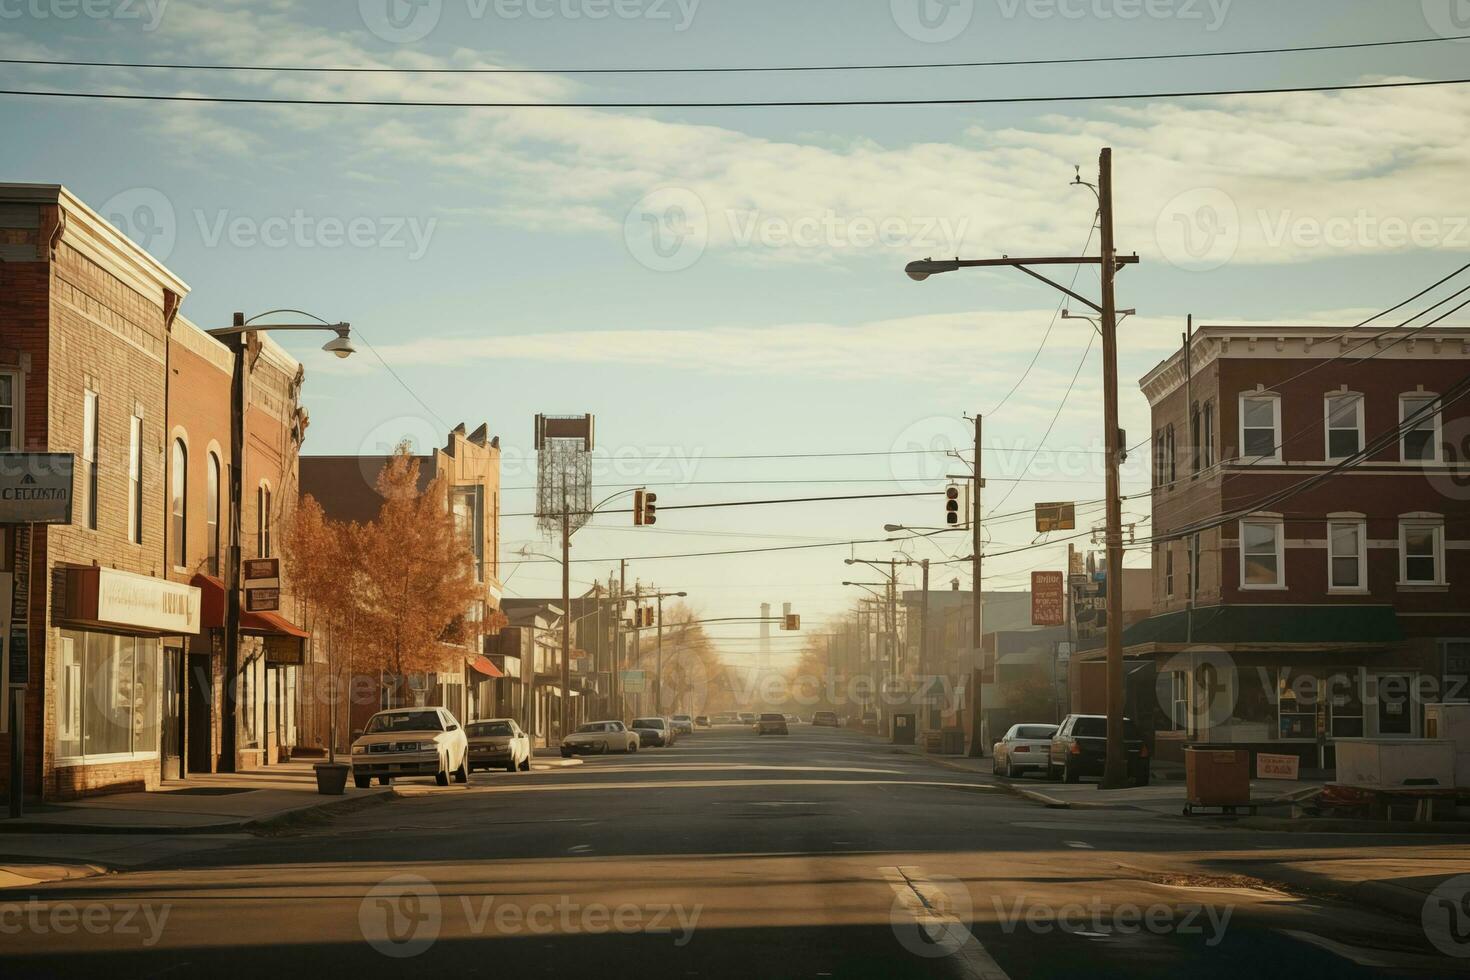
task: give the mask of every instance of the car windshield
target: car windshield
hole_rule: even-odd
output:
[[[513,735],[511,723],[504,721],[482,722],[472,723],[466,727],[466,733],[470,736],[509,736]]]
[[[637,719],[633,722],[633,727],[638,728],[661,729],[665,727],[664,722],[661,718],[643,718]]]
[[[364,733],[371,734],[417,731],[443,731],[443,725],[437,711],[413,711],[409,712],[388,712],[374,715],[369,721]]]
[[[760,720],[765,721],[783,721],[786,719],[783,715],[776,713],[764,713],[760,716]]]
[[[1106,719],[1102,717],[1081,717],[1076,720],[1073,726],[1072,735],[1082,737],[1106,737],[1107,729]],[[1129,719],[1125,719],[1124,735],[1125,739],[1138,739],[1139,735],[1136,725]]]
[[[600,723],[593,723],[579,726],[576,730],[577,733],[600,733],[606,730],[604,725]]]
[[[1056,731],[1056,726],[1050,725],[1024,725],[1018,727],[1015,734],[1016,739],[1050,739]]]
[[[690,721],[690,716],[685,714],[677,714],[671,717],[676,721]]]

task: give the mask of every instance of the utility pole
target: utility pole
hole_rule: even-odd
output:
[[[1097,195],[1101,246],[1099,256],[1003,257],[973,260],[955,259],[939,260],[927,259],[908,263],[904,272],[914,281],[923,281],[934,275],[966,268],[1009,266],[1047,284],[1096,312],[1100,318],[1104,363],[1104,414],[1106,457],[1107,635],[1107,706],[1108,722],[1107,755],[1102,788],[1116,788],[1124,784],[1126,773],[1123,732],[1124,682],[1122,652],[1122,530],[1119,470],[1125,450],[1118,424],[1117,311],[1115,303],[1115,277],[1121,267],[1138,263],[1138,255],[1118,256],[1114,239],[1111,158],[1111,148],[1100,150],[1098,183],[1095,187],[1076,178],[1073,183],[1091,188]],[[1098,264],[1101,278],[1101,303],[1096,303],[1037,271],[1036,267],[1055,265],[1083,265]],[[980,592],[979,565],[977,560],[975,590]],[[975,532],[978,559],[979,530]]]
[[[621,720],[624,716],[621,687],[622,639],[621,626],[623,606],[623,597],[626,569],[626,560],[620,560],[616,594],[613,611],[614,615],[613,655],[613,667],[610,688],[612,695],[611,713],[614,718]]]
[[[983,588],[982,565],[982,492],[984,488],[982,444],[983,417],[978,413],[974,417],[974,471],[972,503],[972,646],[975,652],[975,678],[972,713],[974,732],[968,756],[978,758],[983,757],[985,748],[983,682],[984,661],[983,642]]]
[[[656,595],[656,673],[654,686],[655,690],[655,715],[662,716],[662,690],[663,660],[662,639],[663,635],[662,624],[662,605],[663,593],[659,591]]]
[[[1120,788],[1127,778],[1123,719],[1125,698],[1122,647],[1122,538],[1120,472],[1121,457],[1124,449],[1118,424],[1118,378],[1115,291],[1116,262],[1113,220],[1111,150],[1106,147],[1100,151],[1098,193],[1101,252],[1101,320],[1104,366],[1104,412],[1106,433],[1107,661],[1107,750],[1102,788]]]
[[[572,623],[572,616],[570,604],[569,552],[570,542],[570,503],[565,478],[563,476],[561,517],[562,557],[561,567],[562,577],[563,623],[561,642],[561,684],[559,741],[565,738],[568,731],[570,704],[570,634]]]
[[[928,636],[929,624],[929,559],[925,558],[920,563],[922,571],[921,588],[921,616],[919,646],[918,671],[924,691],[923,703],[929,716],[925,723],[933,727],[931,698],[933,685],[929,669],[929,640]]]

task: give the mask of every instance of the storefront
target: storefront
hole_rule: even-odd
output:
[[[166,707],[165,643],[200,632],[200,592],[191,586],[123,571],[94,567],[64,567],[65,595],[53,634],[56,700],[51,733],[50,780],[59,798],[95,791],[154,788],[160,779]]]

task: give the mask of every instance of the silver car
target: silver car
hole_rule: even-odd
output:
[[[1003,774],[1012,778],[1019,778],[1027,768],[1047,772],[1051,740],[1057,730],[1056,724],[1014,724],[993,747],[993,772],[997,775]]]
[[[587,722],[563,739],[560,750],[563,758],[568,758],[575,754],[592,753],[604,754],[609,752],[632,753],[639,749],[640,737],[620,721],[614,720]]]
[[[366,788],[374,776],[385,786],[397,777],[433,775],[440,786],[448,785],[452,773],[455,782],[468,782],[469,753],[466,735],[452,714],[442,707],[392,709],[374,714],[352,745],[351,754],[353,779],[357,788]]]

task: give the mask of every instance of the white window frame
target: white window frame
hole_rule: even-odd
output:
[[[1239,578],[1241,590],[1257,591],[1284,590],[1286,586],[1285,581],[1285,551],[1284,522],[1280,516],[1272,515],[1258,515],[1241,519],[1238,526]],[[1272,526],[1275,531],[1275,550],[1277,573],[1277,581],[1269,584],[1258,584],[1248,583],[1246,575],[1247,556],[1245,528],[1247,524]]]
[[[134,544],[142,544],[142,495],[143,443],[143,419],[135,414],[130,419],[128,540]]]
[[[1361,594],[1369,591],[1367,580],[1367,531],[1366,522],[1362,515],[1354,514],[1328,515],[1326,542],[1328,592]],[[1353,556],[1338,555],[1333,552],[1333,527],[1351,525],[1356,529],[1358,546],[1356,555],[1358,570],[1358,586],[1339,586],[1333,581],[1335,559]]]
[[[1250,461],[1282,462],[1282,406],[1280,396],[1274,392],[1256,391],[1241,391],[1238,401],[1238,456],[1241,460]],[[1267,400],[1273,403],[1273,421],[1272,454],[1264,456],[1248,455],[1246,449],[1246,412],[1245,405],[1248,400]]]
[[[1398,442],[1400,461],[1408,463],[1439,463],[1443,461],[1442,440],[1442,404],[1437,404],[1432,416],[1433,428],[1431,440],[1432,456],[1428,459],[1421,460],[1408,458],[1405,452],[1405,443],[1409,430],[1401,430]],[[1405,401],[1409,399],[1425,400],[1439,397],[1436,392],[1416,391],[1402,393],[1398,400],[1399,409],[1398,422],[1401,429],[1406,418]]]
[[[82,453],[82,495],[84,512],[81,516],[80,526],[95,531],[98,527],[97,517],[99,484],[98,461],[98,444],[100,440],[100,395],[91,389],[84,389],[84,398]]]
[[[1334,431],[1348,431],[1343,427],[1333,427],[1331,406],[1334,399],[1352,398],[1355,402],[1355,429],[1357,437],[1357,452],[1361,452],[1365,446],[1365,417],[1364,398],[1361,393],[1350,391],[1336,391],[1327,393],[1324,397],[1323,406],[1324,430],[1324,460],[1335,461],[1349,458],[1345,456],[1338,456],[1333,454],[1331,446],[1331,436]]]
[[[210,575],[220,575],[220,510],[223,470],[218,454],[211,448],[207,453],[206,468],[206,516],[205,521],[206,539],[206,568]]]
[[[1422,514],[1401,516],[1399,526],[1399,587],[1433,587],[1446,585],[1444,523],[1442,516]],[[1409,580],[1407,576],[1408,557],[1407,544],[1408,531],[1412,528],[1430,528],[1433,533],[1433,556],[1435,567],[1434,580]]]
[[[8,430],[11,442],[8,452],[21,452],[24,448],[24,372],[17,368],[2,368],[0,372],[0,376],[10,377],[12,387],[11,426]]]
[[[171,536],[177,530],[177,540],[170,540],[170,558],[175,568],[187,568],[188,557],[189,493],[188,482],[189,448],[182,436],[176,436],[170,449],[169,515]],[[183,466],[179,465],[181,455]]]

